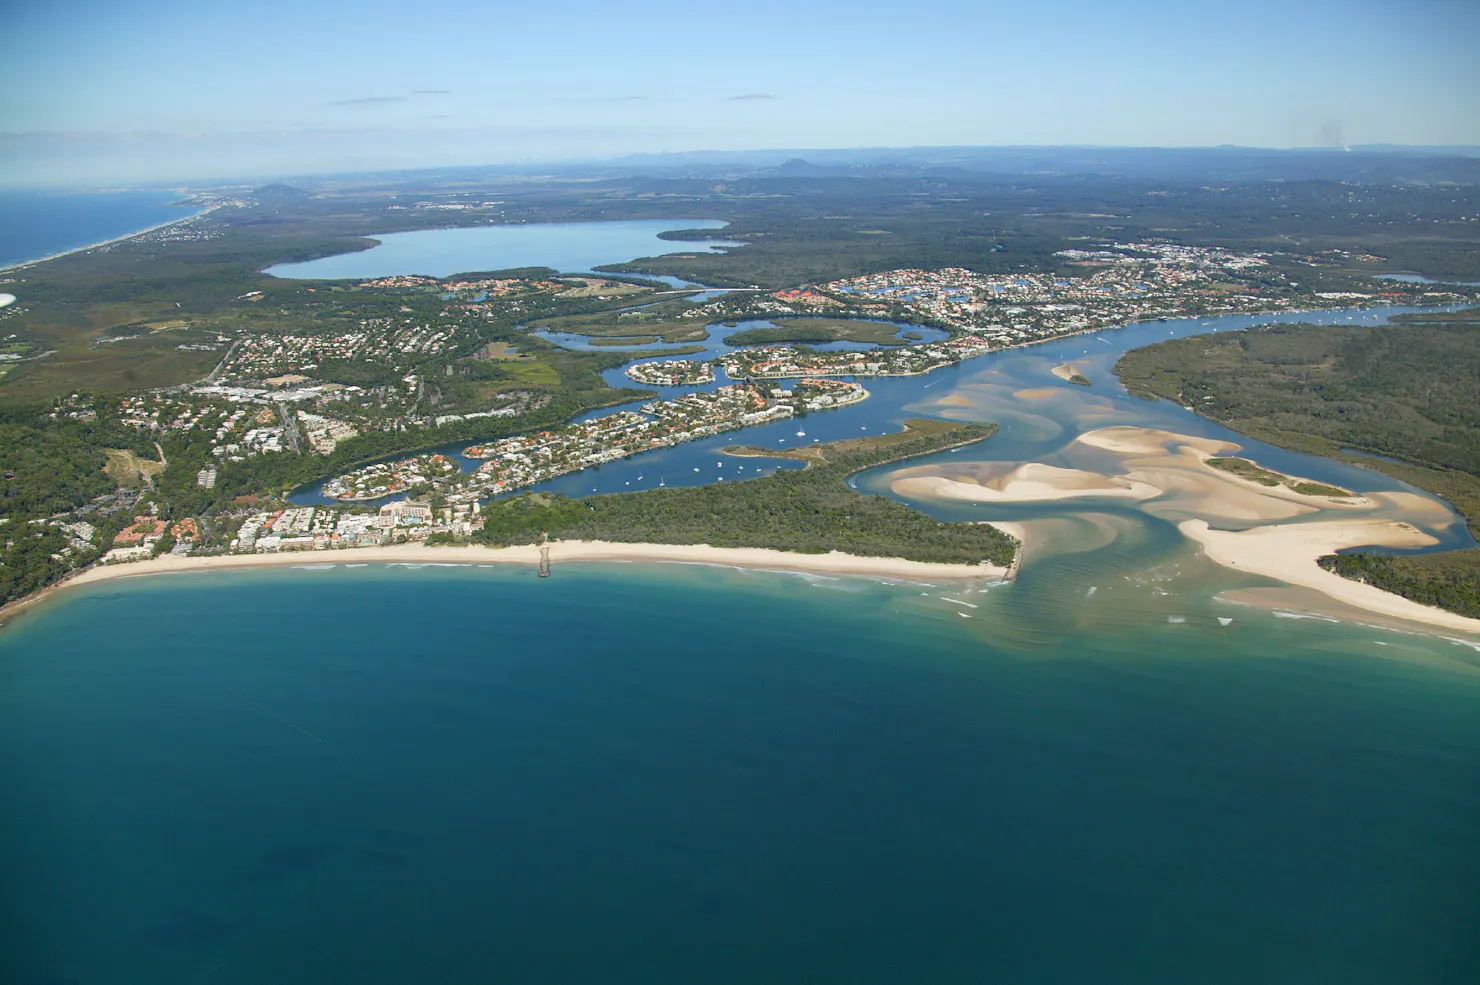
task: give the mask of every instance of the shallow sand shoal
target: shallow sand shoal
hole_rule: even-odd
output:
[[[988,482],[962,481],[939,476],[918,476],[899,479],[892,483],[892,490],[903,496],[927,496],[984,503],[1015,503],[1044,502],[1087,497],[1107,497],[1145,500],[1162,494],[1160,488],[1122,476],[1113,476],[1031,462],[1018,467],[999,479]]]
[[[1373,517],[1270,525],[1241,531],[1212,530],[1204,519],[1187,520],[1178,525],[1181,532],[1201,546],[1208,559],[1233,569],[1274,578],[1292,585],[1310,588],[1340,602],[1378,614],[1471,633],[1480,633],[1480,621],[1416,602],[1343,577],[1318,566],[1317,559],[1343,548],[1362,546],[1415,547],[1430,546],[1438,541],[1429,535],[1401,521]]]
[[[956,580],[1005,577],[1011,569],[983,563],[979,565],[931,563],[894,558],[863,557],[841,553],[807,554],[755,548],[718,548],[705,545],[673,545],[569,541],[550,543],[552,563],[588,561],[663,562],[880,577],[904,580]],[[175,573],[282,566],[371,563],[446,564],[538,564],[539,548],[533,545],[499,548],[480,546],[434,546],[407,544],[382,547],[264,554],[189,557],[168,555],[145,561],[98,566],[8,607],[4,615],[65,588],[113,579]]]
[[[1238,450],[1241,446],[1231,442],[1189,435],[1158,429],[1133,426],[1116,426],[1089,431],[1077,436],[1076,443],[1125,455],[1165,456],[1171,454],[1169,446],[1174,444],[1192,447],[1210,456],[1215,456]]]

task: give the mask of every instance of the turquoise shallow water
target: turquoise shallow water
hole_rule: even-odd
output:
[[[367,566],[157,578],[83,588],[0,632],[0,872],[0,980],[23,982],[1109,982],[1470,983],[1480,978],[1480,683],[1471,649],[1443,640],[1223,606],[1186,587],[1167,597],[1129,587],[1082,596],[1061,557],[1015,585],[956,589],[684,566],[559,565],[549,581],[522,570]],[[1174,547],[1143,542],[1145,566]]]

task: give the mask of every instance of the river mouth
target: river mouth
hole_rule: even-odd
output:
[[[1158,597],[1160,567],[1169,565],[1202,586],[1199,605],[1208,611],[1230,604],[1221,593],[1273,589],[1279,577],[1212,564],[1203,556],[1241,550],[1239,543],[1213,545],[1220,535],[1280,524],[1349,522],[1346,541],[1333,541],[1333,550],[1371,543],[1406,552],[1475,547],[1467,527],[1452,509],[1429,494],[1368,468],[1288,451],[1247,438],[1168,401],[1148,401],[1128,395],[1112,371],[1115,362],[1128,350],[1165,339],[1240,329],[1272,322],[1383,324],[1389,317],[1429,308],[1372,308],[1272,315],[1236,315],[1146,322],[989,353],[920,376],[863,378],[871,397],[857,405],[736,431],[611,462],[522,489],[572,497],[744,480],[801,464],[783,459],[734,458],[723,453],[732,444],[788,449],[899,430],[910,417],[1000,423],[1000,432],[987,442],[861,473],[849,481],[858,492],[888,496],[942,520],[1009,524],[1028,541],[1024,577],[1038,567],[1050,572],[1054,604],[1084,606],[1087,592],[1113,577]],[[1191,445],[1237,455],[1277,472],[1352,491],[1353,503],[1285,500],[1279,505],[1233,496],[1220,476],[1192,475],[1189,463],[1128,462],[1127,451],[1084,441],[1087,435],[1118,430],[1159,436],[1170,456]],[[1050,476],[1086,485],[1072,496],[1044,494],[1035,499],[962,495],[963,483],[994,479],[1026,466],[1051,470]],[[1279,596],[1291,609],[1336,611],[1355,619],[1358,611],[1306,587]],[[724,338],[746,326],[714,326],[702,352],[682,357],[702,361],[733,351]],[[1036,608],[1019,589],[998,619],[1018,622]],[[663,398],[731,383],[721,368],[712,384],[655,388]],[[634,361],[607,372],[610,385],[627,385],[626,367],[661,355]],[[313,491],[294,498],[304,505],[327,502]],[[1071,364],[1089,385],[1067,379],[1063,366]],[[1183,525],[1195,520],[1208,523],[1207,535]],[[1395,534],[1382,523],[1401,524],[1413,533]],[[603,408],[582,416],[598,417],[623,408]],[[464,471],[478,467],[478,460],[462,459]],[[580,339],[551,338],[578,347]],[[441,449],[456,456],[462,444]]]

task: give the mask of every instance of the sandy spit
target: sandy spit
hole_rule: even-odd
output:
[[[1269,525],[1241,531],[1212,530],[1204,519],[1182,521],[1178,530],[1199,545],[1210,560],[1233,569],[1270,577],[1294,585],[1312,589],[1340,602],[1378,614],[1471,633],[1480,633],[1480,620],[1421,604],[1321,569],[1316,559],[1342,548],[1362,546],[1421,547],[1437,543],[1433,537],[1403,522],[1372,517]]]
[[[1065,381],[1072,381],[1076,375],[1084,375],[1080,366],[1073,362],[1067,362],[1055,367],[1051,371],[1054,376]]]

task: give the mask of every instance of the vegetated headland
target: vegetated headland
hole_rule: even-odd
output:
[[[1387,326],[1283,325],[1172,340],[1128,352],[1114,369],[1133,394],[1172,399],[1243,434],[1293,450],[1328,457],[1387,474],[1447,500],[1476,533],[1480,533],[1480,347],[1475,343],[1480,311],[1401,316]],[[1480,548],[1403,556],[1358,551],[1323,556],[1319,563],[1330,570],[1416,601],[1480,619]],[[1274,477],[1251,463],[1232,458],[1224,467],[1262,482]]]

